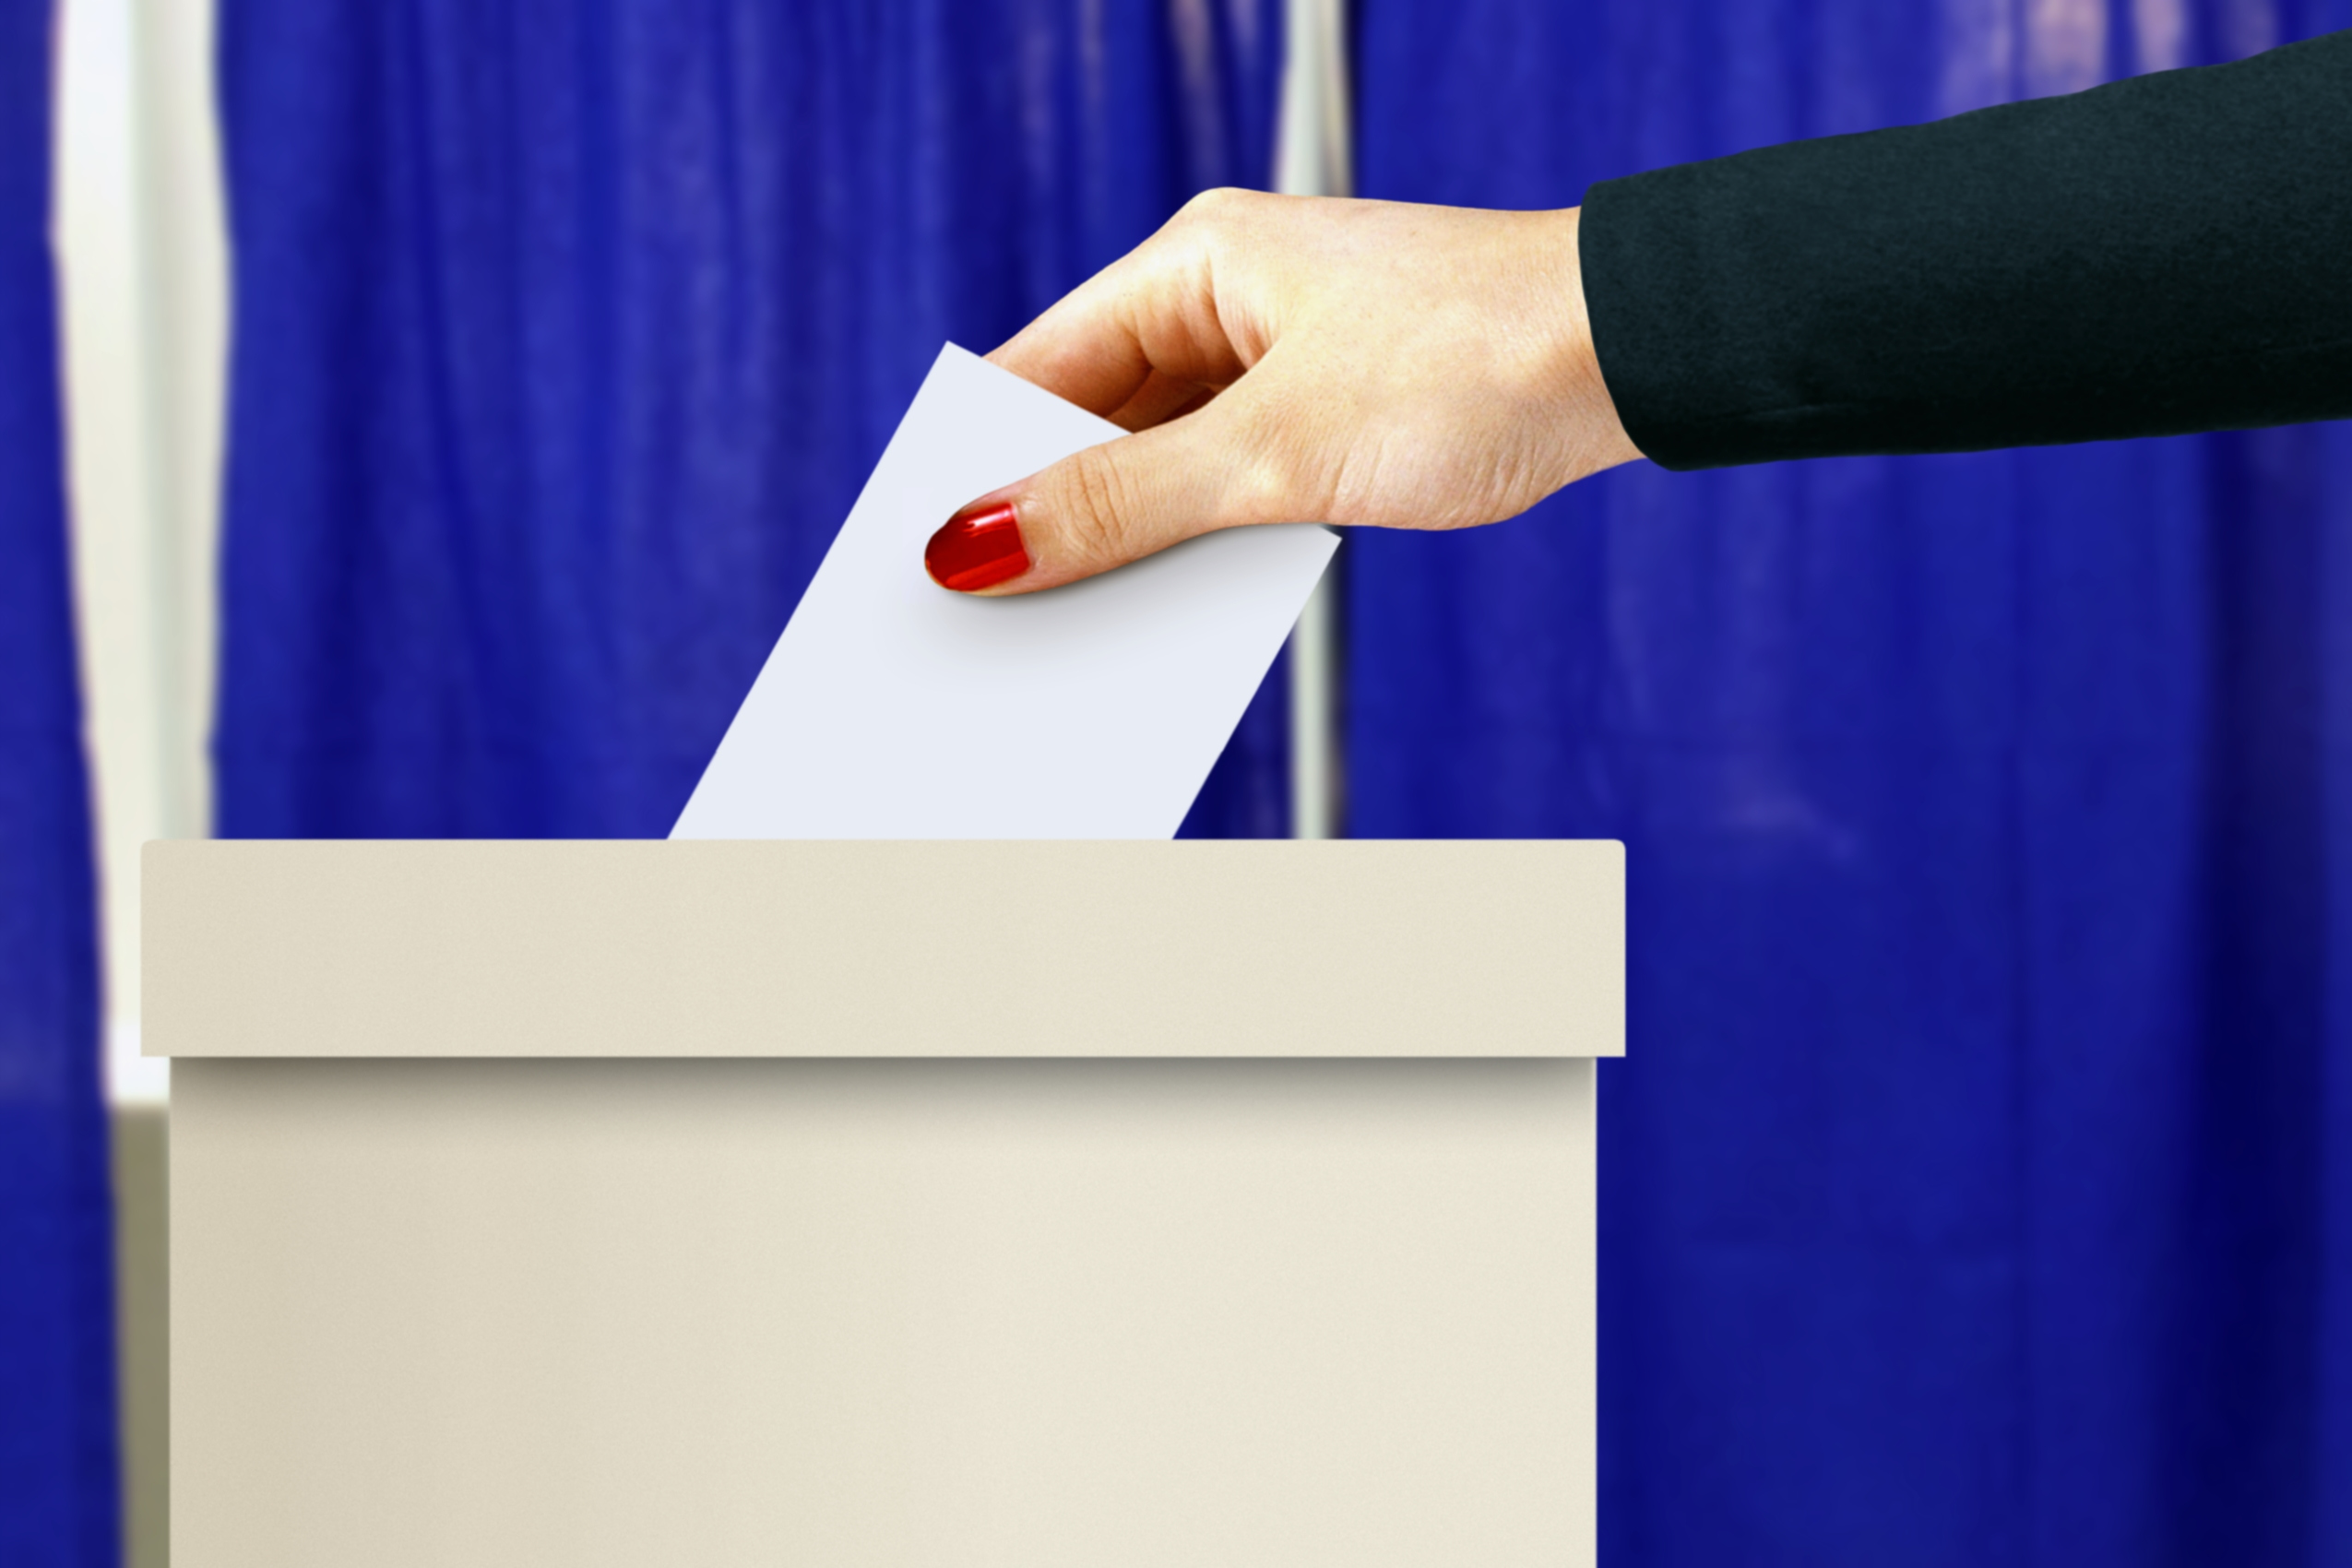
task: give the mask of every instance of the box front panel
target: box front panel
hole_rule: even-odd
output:
[[[1581,1564],[1592,1557],[1592,1063],[1579,1061],[1205,1062],[220,1062],[178,1065],[173,1125],[174,1549],[180,1568],[732,1565],[1049,1568]]]

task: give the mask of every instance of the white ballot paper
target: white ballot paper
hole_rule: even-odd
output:
[[[1101,576],[1027,597],[979,599],[937,588],[922,567],[926,540],[964,503],[1123,433],[1115,426],[950,344],[943,350],[672,830],[672,838],[1170,838],[1328,564],[1337,537],[1316,524],[1246,528],[1198,539]]]

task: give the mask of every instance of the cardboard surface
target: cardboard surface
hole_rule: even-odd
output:
[[[149,844],[145,858],[144,1051],[164,1056],[1598,1056],[1623,1051],[1623,856],[1615,842],[659,842],[194,841]]]

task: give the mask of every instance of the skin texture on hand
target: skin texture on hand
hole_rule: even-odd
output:
[[[1592,350],[1577,263],[1578,211],[1506,212],[1217,190],[1194,200],[1152,239],[1075,291],[991,356],[992,362],[1139,434],[1090,449],[968,505],[935,537],[926,561],[943,584],[994,595],[1034,591],[1095,575],[1214,529],[1297,520],[1408,529],[1459,529],[1509,518],[1572,481],[1640,456],[1620,424]]]

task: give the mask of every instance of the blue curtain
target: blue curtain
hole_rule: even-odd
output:
[[[2352,434],[2319,427],[2146,444],[1910,460],[1867,459],[1677,476],[1637,464],[1479,534],[1352,540],[1351,812],[1362,836],[1613,836],[1630,848],[1631,1045],[1602,1077],[1602,1561],[1626,1568],[2191,1564],[2309,1568],[2352,1563]],[[2176,0],[1365,0],[1360,18],[1360,181],[1366,195],[1500,207],[1572,205],[1595,179],[1761,144],[1908,122],[2352,25],[2347,5]]]
[[[689,6],[655,0],[223,0],[220,69],[236,272],[218,771],[219,829],[232,836],[661,836],[669,827],[943,339],[984,350],[1148,233],[1195,189],[1266,178],[1280,45],[1278,0],[1183,0],[1105,6],[1084,0],[709,0]],[[1188,826],[1194,832],[1259,836],[1286,830],[1283,686],[1277,675],[1253,707]]]
[[[57,329],[48,241],[52,19],[46,0],[0,0],[0,1562],[14,1568],[113,1568],[118,1550],[110,1200],[100,1078],[91,844],[68,588]]]

